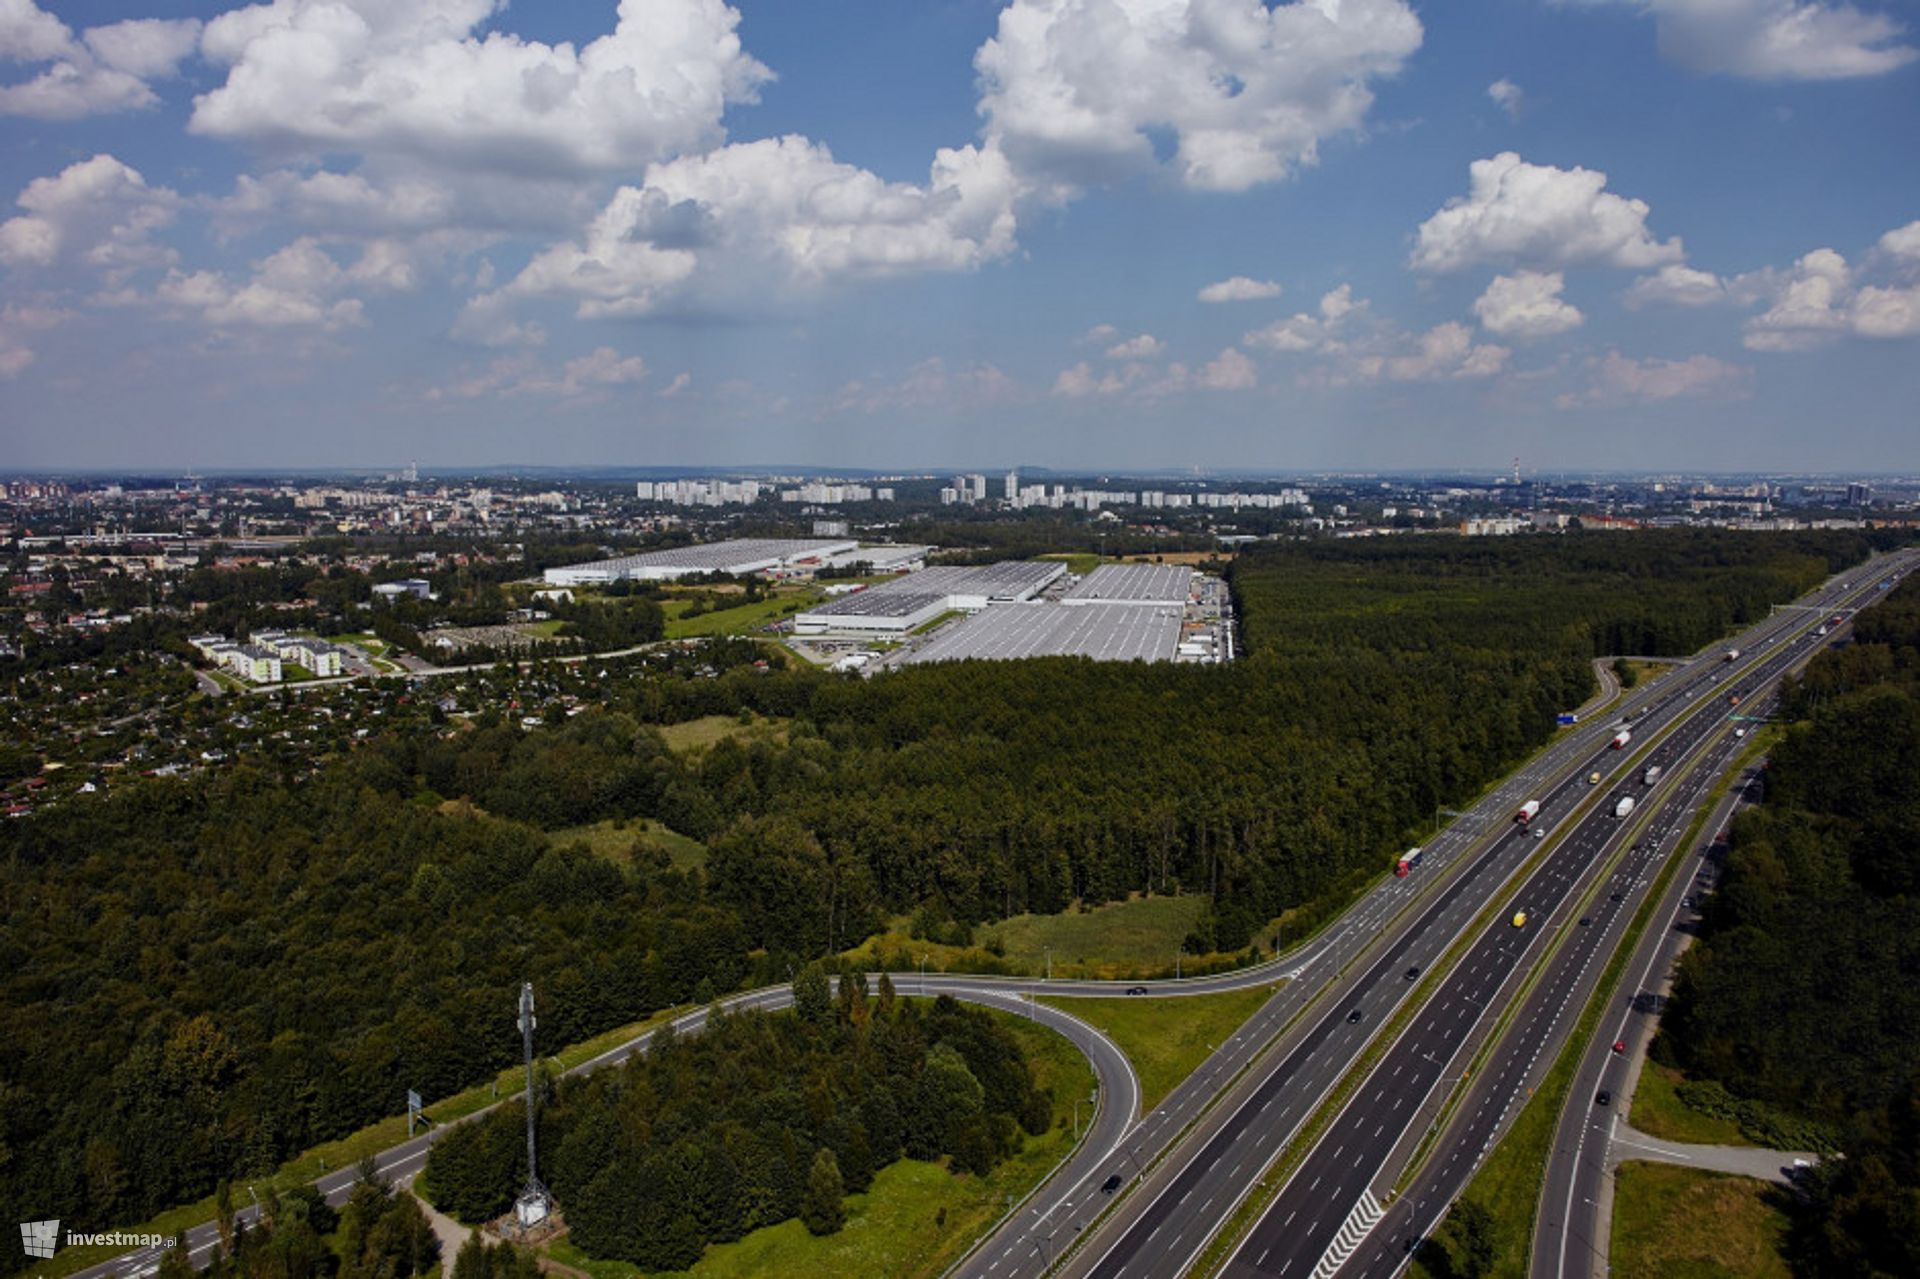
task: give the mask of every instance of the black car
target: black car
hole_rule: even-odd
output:
[[[1584,916],[1579,919],[1579,925],[1584,927],[1591,926],[1592,920],[1592,916]]]
[[[1622,893],[1616,892],[1611,894],[1610,900],[1617,903],[1623,900],[1624,896]]]
[[[1413,980],[1418,978],[1422,970],[1419,965],[1409,966],[1405,973],[1406,980]]]
[[[1147,988],[1143,986],[1135,986],[1127,989],[1126,994],[1130,996],[1143,996],[1149,993]]]
[[[1109,1176],[1103,1183],[1101,1189],[1103,1194],[1111,1195],[1117,1191],[1123,1183],[1123,1176],[1117,1173]]]
[[[1356,1008],[1351,1010],[1347,1018],[1348,1023],[1358,1023],[1362,1018],[1362,1010]]]
[[[1612,1098],[1611,1091],[1603,1089],[1597,1092],[1595,1100],[1597,1105],[1604,1107],[1610,1105]]]

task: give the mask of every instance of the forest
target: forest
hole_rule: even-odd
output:
[[[657,1033],[648,1051],[588,1078],[563,1078],[538,1113],[544,1180],[564,1208],[572,1242],[594,1257],[631,1261],[647,1271],[679,1271],[692,1265],[708,1242],[727,1242],[798,1215],[813,1234],[831,1234],[843,1224],[843,1195],[866,1191],[876,1172],[904,1157],[928,1161],[949,1155],[955,1171],[982,1174],[1052,1123],[1051,1100],[1036,1086],[1018,1043],[987,1014],[943,996],[926,1006],[898,998],[884,975],[872,1000],[858,974],[841,980],[836,998],[821,967],[811,964],[796,981],[793,1011],[720,1013],[698,1036]],[[512,1104],[449,1133],[434,1147],[423,1179],[438,1207],[474,1225],[506,1213],[527,1179],[523,1106]]]
[[[560,1045],[852,948],[890,917],[919,911],[963,924],[1146,893],[1207,893],[1211,906],[1191,947],[1239,953],[1261,924],[1289,908],[1329,909],[1431,823],[1436,806],[1464,801],[1550,737],[1554,714],[1586,698],[1595,654],[1690,651],[1867,554],[1864,534],[1645,533],[1499,539],[1420,538],[1279,545],[1237,559],[1231,581],[1251,654],[1228,667],[1105,665],[1070,659],[912,668],[871,681],[766,663],[747,641],[715,642],[658,670],[644,662],[602,674],[597,707],[532,728],[503,704],[456,723],[438,715],[344,742],[317,768],[290,769],[272,757],[190,779],[140,781],[0,828],[0,1198],[40,1214],[99,1224],[134,1222],[397,1111],[408,1087],[432,1099],[484,1079],[516,1058],[512,995],[523,979],[540,986],[543,1036]],[[638,843],[632,861],[609,861],[553,835],[583,822],[651,818],[708,846],[705,868],[678,867]],[[782,732],[676,754],[658,726],[739,713],[779,720]],[[15,1239],[0,1235],[0,1265],[17,1258]]]
[[[1708,899],[1704,937],[1684,958],[1655,1052],[1693,1077],[1682,1091],[1724,1089],[1744,1123],[1804,1116],[1838,1135],[1844,1159],[1822,1165],[1791,1236],[1791,1261],[1806,1276],[1920,1275],[1920,584],[1911,578],[1854,623],[1853,642],[1818,656],[1785,699],[1786,714],[1799,720],[1771,755],[1765,802],[1735,821],[1722,888]]]

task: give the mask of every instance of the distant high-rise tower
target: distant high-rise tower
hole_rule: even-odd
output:
[[[536,1025],[532,985],[528,982],[523,984],[520,996],[518,1026],[522,1034],[526,1077],[525,1103],[528,1155],[528,1179],[525,1188],[515,1204],[515,1215],[521,1228],[530,1228],[544,1222],[552,1212],[552,1198],[537,1175],[536,1129],[536,1098],[533,1062],[533,1032]]]
[[[410,484],[418,483],[418,474],[417,461],[410,461],[402,474],[403,481]]]
[[[1512,481],[1516,486],[1522,483],[1521,461],[1517,456],[1512,459]]]
[[[1847,485],[1846,496],[1846,505],[1854,507],[1864,507],[1870,505],[1872,500],[1872,491],[1871,486],[1864,482],[1852,482]]]
[[[1005,481],[1005,496],[1008,503],[1013,506],[1018,507],[1020,502],[1018,469],[1008,471]]]

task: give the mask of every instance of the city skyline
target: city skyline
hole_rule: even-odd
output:
[[[1024,0],[818,7],[703,0],[498,6],[486,0],[240,6],[161,0],[106,25],[78,6],[21,1],[0,22],[0,366],[16,469],[330,469],[418,457],[434,468],[773,465],[937,470],[1005,460],[1056,470],[1497,471],[1516,453],[1536,470],[1891,473],[1920,465],[1910,406],[1920,391],[1920,184],[1907,143],[1920,119],[1914,37],[1890,7],[1768,1],[1500,5],[1491,21],[1385,0],[1265,8],[1251,0]]]

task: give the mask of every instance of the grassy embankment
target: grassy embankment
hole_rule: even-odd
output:
[[[1793,1272],[1780,1253],[1788,1226],[1781,1189],[1757,1180],[1665,1164],[1632,1162],[1622,1165],[1617,1174],[1609,1258],[1611,1274],[1629,1279],[1788,1279]]]
[[[1180,946],[1205,908],[1205,898],[1154,896],[1044,916],[1024,915],[976,927],[969,945],[945,944],[911,936],[908,916],[894,918],[886,930],[844,954],[848,960],[871,972],[885,967],[904,972],[917,967],[923,955],[927,972],[966,972],[1045,976],[1050,949],[1053,976],[1115,980],[1173,976],[1177,969],[1187,975],[1224,970],[1236,962],[1231,955],[1181,955]]]
[[[1120,996],[1111,998],[1047,997],[1040,1000],[1082,1019],[1105,1033],[1120,1047],[1134,1067],[1142,1088],[1142,1112],[1150,1111],[1273,996],[1280,982],[1243,990],[1169,999],[1156,999]]]
[[[1649,1062],[1643,1070],[1631,1103],[1630,1120],[1635,1127],[1651,1136],[1678,1142],[1731,1145],[1751,1145],[1735,1120],[1705,1114],[1688,1106],[1675,1091],[1686,1079],[1680,1071]]]
[[[847,1197],[845,1227],[831,1236],[813,1237],[797,1219],[753,1232],[735,1243],[710,1246],[690,1273],[702,1279],[744,1279],[748,1276],[778,1275],[786,1279],[840,1279],[844,1276],[882,1275],[926,1279],[939,1275],[1016,1201],[1041,1180],[1074,1144],[1073,1100],[1087,1098],[1095,1081],[1086,1059],[1064,1037],[1023,1017],[1004,1013],[993,1014],[1022,1043],[1039,1084],[1052,1096],[1056,1124],[1044,1135],[1026,1138],[1023,1150],[984,1177],[952,1174],[943,1164],[902,1159],[879,1173],[868,1193]],[[549,1250],[553,1259],[602,1279],[631,1279],[641,1272],[627,1263],[594,1261],[563,1242]]]

